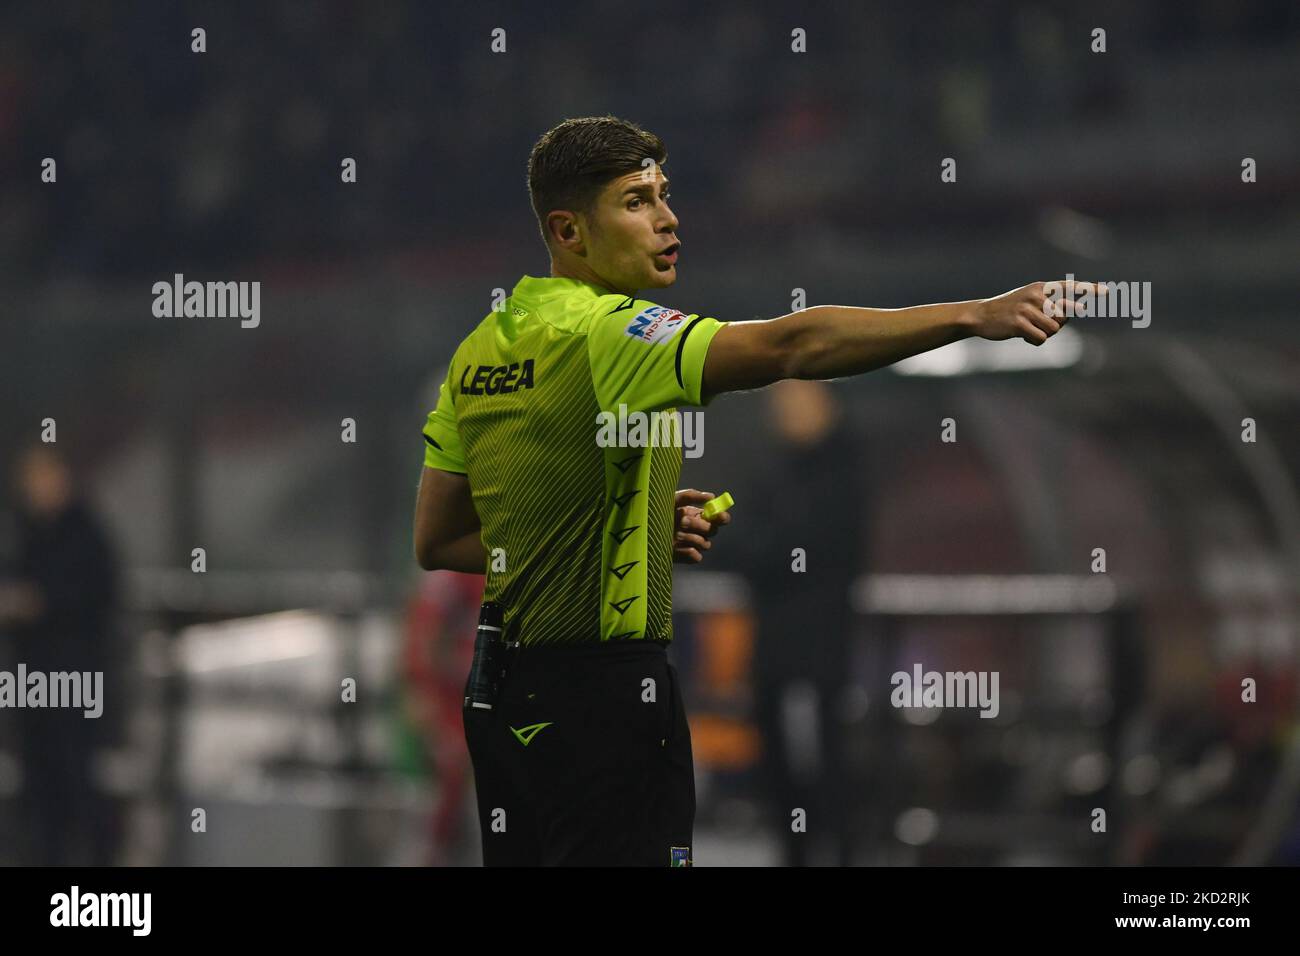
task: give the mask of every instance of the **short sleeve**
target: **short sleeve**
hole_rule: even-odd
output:
[[[467,475],[462,446],[458,429],[454,403],[450,385],[450,369],[448,379],[442,383],[436,408],[429,414],[423,430],[425,449],[424,463],[426,467]]]
[[[592,321],[588,335],[589,356],[596,396],[602,411],[616,412],[621,403],[631,411],[654,411],[677,406],[701,406],[702,377],[707,351],[713,336],[728,323],[695,314],[688,314],[646,301],[625,298],[600,312]]]

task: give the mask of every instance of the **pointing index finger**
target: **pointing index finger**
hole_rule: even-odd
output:
[[[676,495],[679,499],[684,498],[693,500],[699,502],[704,502],[712,499],[716,496],[710,492],[702,491],[693,489],[682,489],[677,491]]]

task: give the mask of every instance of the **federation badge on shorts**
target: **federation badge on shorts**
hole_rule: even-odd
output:
[[[670,867],[690,867],[692,864],[689,847],[670,847]]]

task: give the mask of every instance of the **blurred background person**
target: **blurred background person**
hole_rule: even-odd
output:
[[[462,698],[472,662],[474,639],[485,582],[485,576],[448,571],[423,574],[406,608],[403,660],[404,694],[408,713],[421,734],[434,785],[433,805],[428,817],[428,842],[421,864],[436,866],[470,862],[473,827],[463,825],[472,794],[471,765],[464,737]]]
[[[14,660],[5,662],[6,671],[25,663],[28,672],[101,672],[104,676],[102,714],[89,719],[82,708],[50,707],[15,710],[21,741],[22,792],[20,804],[27,844],[23,858],[31,865],[113,864],[119,827],[114,800],[104,793],[94,771],[98,754],[114,737],[123,700],[115,692],[115,614],[119,576],[113,549],[99,520],[79,493],[68,462],[49,444],[28,448],[19,458],[16,474],[18,506],[18,543],[14,577],[0,589],[0,617],[14,636]]]
[[[781,835],[783,863],[792,867],[821,862],[844,866],[851,862],[844,743],[843,698],[850,679],[849,647],[854,619],[849,600],[849,587],[861,572],[860,559],[867,494],[860,454],[861,440],[851,432],[831,385],[820,381],[784,380],[767,389],[768,407],[778,444],[771,449],[754,494],[744,502],[751,525],[741,563],[754,595],[755,639],[753,674],[755,717],[763,742],[760,775],[772,824]],[[791,825],[795,807],[807,811],[807,832],[796,832]]]

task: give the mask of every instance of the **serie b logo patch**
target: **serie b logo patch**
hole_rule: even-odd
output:
[[[670,847],[670,867],[688,867],[692,866],[692,861],[690,857],[690,847]]]
[[[678,311],[660,306],[649,306],[637,315],[625,330],[625,335],[639,339],[647,343],[656,344],[669,340],[677,332],[686,316]]]

